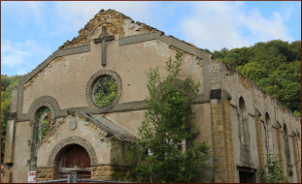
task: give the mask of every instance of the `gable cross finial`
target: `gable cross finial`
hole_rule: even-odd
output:
[[[107,35],[107,31],[106,26],[102,26],[102,34],[100,38],[94,39],[94,42],[95,44],[102,43],[102,66],[106,66],[106,52],[107,42],[114,40],[114,35],[108,36]]]

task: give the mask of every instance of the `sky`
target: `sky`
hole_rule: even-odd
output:
[[[67,40],[71,40],[78,35],[78,31],[83,28],[90,19],[102,9],[113,9],[122,13],[130,17],[135,21],[139,21],[164,32],[166,35],[170,35],[204,49],[208,49],[211,51],[220,50],[224,47],[230,49],[244,46],[248,47],[260,42],[266,42],[272,40],[279,39],[289,42],[301,40],[301,1],[186,1],[85,1],[1,1],[1,74],[5,74],[10,76],[27,74],[34,69],[61,46]]]

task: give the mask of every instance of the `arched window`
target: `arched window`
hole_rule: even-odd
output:
[[[249,140],[248,122],[248,115],[244,99],[241,96],[239,100],[239,104],[240,112],[239,110],[240,123],[241,127],[240,125],[241,140],[243,144],[248,144]]]
[[[273,152],[273,142],[272,129],[272,125],[269,114],[267,112],[265,115],[265,119],[267,127],[266,132],[267,138],[266,142],[267,146],[267,153],[272,154]]]
[[[239,99],[239,129],[240,133],[241,151],[243,158],[243,163],[246,164],[251,164],[250,161],[251,163],[250,142],[250,137],[248,119],[248,114],[245,102],[243,98],[241,96]]]
[[[42,141],[44,136],[50,131],[51,123],[51,112],[49,108],[47,107],[40,107],[36,113],[35,117],[34,136],[34,155],[36,156],[37,154],[38,146],[41,141]]]

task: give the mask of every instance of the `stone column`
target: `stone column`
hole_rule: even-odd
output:
[[[235,183],[235,170],[233,154],[232,128],[231,119],[230,102],[231,98],[229,94],[225,91],[220,89],[216,89],[211,91],[211,108],[212,120],[213,150],[214,172],[214,183]]]

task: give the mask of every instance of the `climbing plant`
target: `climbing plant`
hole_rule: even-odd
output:
[[[283,169],[281,165],[282,160],[280,158],[279,160],[279,155],[267,154],[267,165],[265,165],[265,169],[259,172],[259,174],[261,178],[263,183],[289,183],[288,177],[284,175],[284,173]]]

